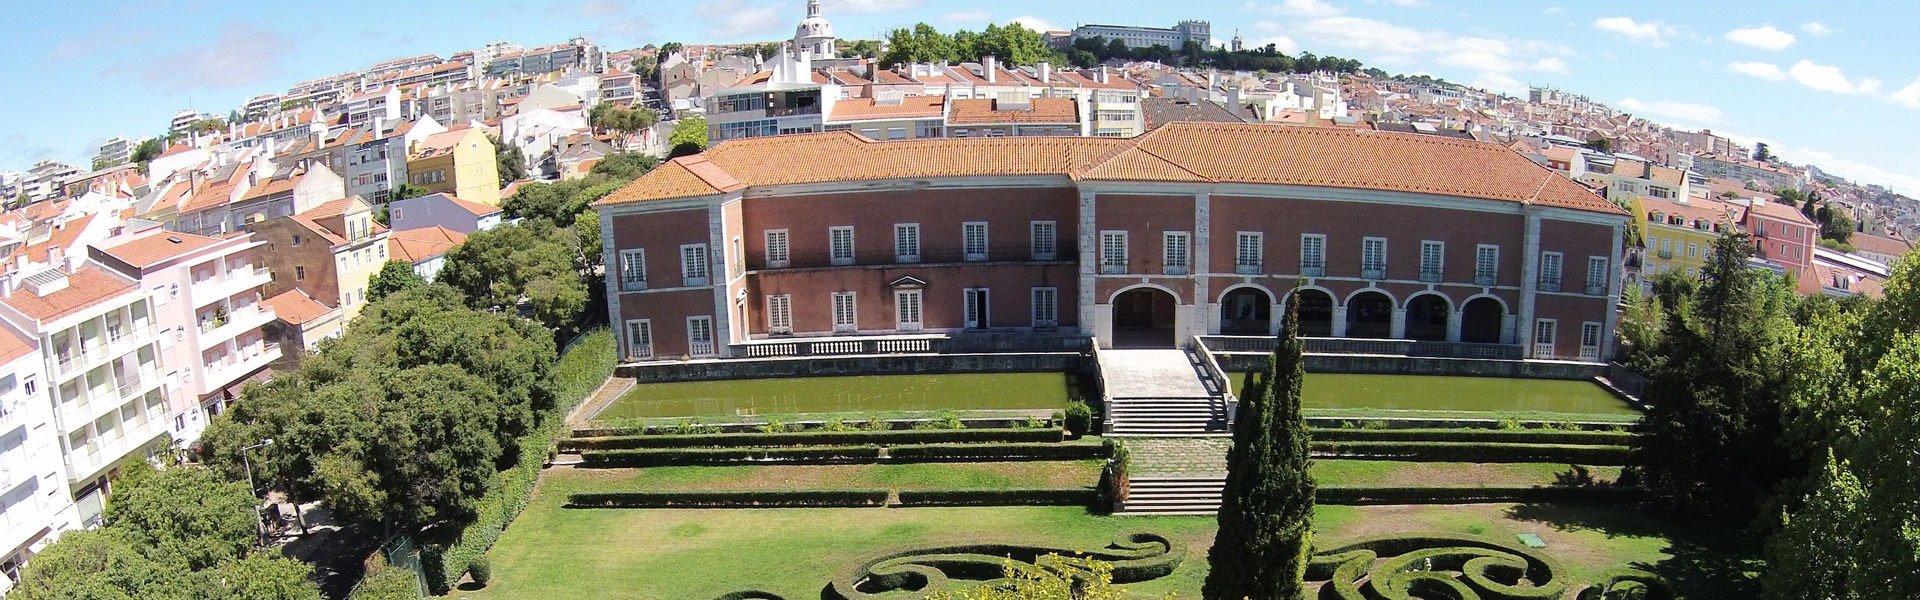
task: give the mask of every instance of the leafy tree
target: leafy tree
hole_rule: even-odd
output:
[[[1309,439],[1301,412],[1301,385],[1304,378],[1303,343],[1299,337],[1297,302],[1288,302],[1281,335],[1264,374],[1247,382],[1236,416],[1217,534],[1207,557],[1210,567],[1201,595],[1210,600],[1260,599],[1265,600],[1297,600],[1305,597],[1304,574],[1312,543],[1312,516],[1316,486],[1309,471]]]
[[[625,186],[631,179],[623,175],[645,165],[652,158],[639,155],[617,158],[628,153],[616,153],[603,160],[588,177],[555,183],[535,182],[522,185],[517,192],[502,203],[502,211],[507,218],[544,219],[551,223],[564,225],[572,222],[574,215],[587,210],[588,205]],[[616,172],[624,177],[609,176],[610,172]]]
[[[496,148],[496,160],[500,186],[504,187],[515,181],[525,178],[528,171],[525,156],[518,144],[512,141],[493,140]]]
[[[9,593],[9,597],[27,600],[81,600],[85,599],[116,600],[152,597],[142,592],[179,584],[177,575],[169,575],[167,571],[108,529],[69,531],[38,554],[22,570],[18,587]]]
[[[537,321],[558,329],[572,323],[585,311],[588,301],[587,287],[581,277],[587,265],[576,265],[576,249],[544,218],[516,225],[502,226],[470,235],[464,243],[448,251],[439,279],[466,294],[470,306],[483,309],[510,310],[524,300],[533,307]]]
[[[1612,140],[1605,138],[1597,138],[1586,143],[1585,146],[1590,149],[1603,153],[1611,153],[1612,144]]]
[[[596,130],[615,132],[622,134],[616,141],[616,146],[624,149],[627,137],[651,127],[659,121],[658,113],[648,108],[640,107],[629,109],[603,102],[595,106],[589,113],[589,121]]]
[[[256,499],[243,482],[223,478],[210,470],[183,467],[158,470],[143,462],[135,462],[127,467],[114,494],[107,499],[104,522],[131,545],[153,549],[149,556],[166,563],[178,563],[195,570],[209,568],[224,560],[243,554],[255,540],[258,531],[254,520]]]
[[[395,567],[382,557],[375,557],[361,582],[348,597],[348,600],[417,600],[419,596],[419,586],[415,575],[409,570]]]
[[[204,134],[216,132],[226,128],[228,123],[218,118],[203,118],[191,122],[188,129],[196,134]]]
[[[944,60],[959,60],[960,48],[952,37],[942,33],[929,24],[921,22],[910,28],[895,29],[887,33],[888,47],[879,59],[883,68],[889,68],[907,63],[938,62]]]
[[[138,165],[141,172],[146,173],[146,164],[164,152],[165,147],[161,138],[149,138],[140,142],[132,151],[130,161]]]
[[[1778,159],[1771,151],[1768,144],[1764,142],[1756,142],[1752,155],[1752,159],[1758,162],[1773,162]]]
[[[638,152],[616,152],[605,156],[593,166],[590,172],[606,175],[617,180],[631,181],[657,167],[660,162],[658,158]]]
[[[669,143],[671,147],[671,157],[675,157],[699,153],[705,150],[709,144],[708,126],[706,121],[703,117],[695,116],[688,116],[678,120],[669,136]]]
[[[414,198],[428,195],[432,193],[425,187],[409,183],[401,182],[394,190],[391,197],[396,200]]]
[[[847,47],[842,53],[842,57],[879,58],[879,42],[876,40],[858,40]]]
[[[633,58],[629,66],[631,71],[639,80],[646,81],[658,80],[659,72],[658,68],[660,55],[638,55]]]
[[[413,265],[405,261],[397,260],[388,260],[382,267],[369,281],[366,299],[376,302],[394,293],[427,285],[426,280],[413,270]]]

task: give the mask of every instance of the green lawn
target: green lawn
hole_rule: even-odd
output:
[[[678,466],[625,469],[556,469],[548,472],[549,485],[593,487],[600,491],[631,490],[710,490],[875,488],[898,489],[988,489],[1094,486],[1098,481],[1103,461],[1065,461],[827,465]]]
[[[1386,411],[1413,410],[1467,412],[1546,413],[1560,415],[1598,415],[1639,416],[1637,410],[1590,381],[1473,377],[1312,373],[1307,375],[1301,389],[1304,409],[1368,409]],[[1246,373],[1229,373],[1235,391],[1244,388]]]
[[[1581,479],[1574,465],[1551,463],[1456,463],[1320,459],[1312,463],[1312,474],[1320,485],[1430,486],[1484,485],[1552,485]],[[1618,479],[1622,468],[1617,466],[1584,466],[1594,483],[1610,483]]]
[[[1075,392],[1075,379],[1060,373],[893,375],[730,380],[726,381],[640,384],[596,416],[600,420],[645,418],[898,411],[1061,409]]]
[[[491,554],[494,582],[485,590],[453,592],[454,597],[481,599],[531,598],[706,599],[734,590],[760,588],[797,600],[815,599],[833,574],[866,554],[901,545],[986,540],[1089,547],[1101,546],[1118,533],[1138,528],[1162,531],[1185,543],[1190,556],[1171,577],[1128,586],[1137,597],[1157,598],[1167,592],[1197,598],[1215,523],[1212,517],[1117,517],[1093,515],[1074,507],[788,509],[563,509],[565,493],[600,488],[596,482],[549,476],[533,504],[505,534]],[[1569,581],[1585,581],[1606,568],[1633,563],[1659,570],[1678,580],[1693,598],[1749,597],[1724,588],[1725,572],[1739,573],[1739,564],[1724,557],[1734,527],[1643,516],[1627,508],[1487,504],[1439,506],[1321,506],[1315,511],[1317,538],[1323,547],[1368,534],[1433,531],[1483,535],[1512,543],[1515,533],[1536,533],[1548,542],[1546,552],[1563,562]]]

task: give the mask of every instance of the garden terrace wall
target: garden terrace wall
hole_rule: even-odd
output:
[[[1569,431],[1553,429],[1378,429],[1310,428],[1309,433],[1314,442],[1369,441],[1415,441],[1521,443],[1563,445],[1630,445],[1635,437],[1634,433],[1610,431]]]
[[[647,491],[575,493],[568,496],[567,506],[574,508],[762,508],[785,507],[861,507],[885,505],[890,491],[883,489],[857,489],[853,490],[770,490],[732,491]]]
[[[1316,429],[1345,429],[1360,428],[1375,422],[1385,430],[1411,429],[1498,429],[1509,426],[1510,422],[1500,419],[1446,418],[1368,417],[1341,417],[1305,416],[1308,426]],[[1631,424],[1624,421],[1567,421],[1557,422],[1520,420],[1516,422],[1529,430],[1542,429],[1552,426],[1572,426],[1584,431],[1615,431]]]
[[[1333,354],[1308,354],[1304,356],[1305,370],[1311,373],[1376,374],[1497,377],[1567,380],[1590,380],[1605,373],[1605,364],[1535,360],[1502,360]],[[1223,352],[1214,354],[1222,369],[1229,372],[1251,372],[1264,370],[1269,355],[1262,353]]]
[[[877,355],[714,360],[682,362],[654,362],[625,364],[616,369],[617,376],[634,378],[638,383],[651,383],[794,377],[911,374],[1053,372],[1089,373],[1094,368],[1088,355],[1079,353],[1054,352],[1050,353],[1016,353]]]
[[[692,448],[608,450],[586,451],[581,454],[583,465],[590,467],[642,467],[753,463],[808,464],[853,464],[878,462],[881,449],[877,446],[826,446],[822,447],[759,448]]]
[[[1036,505],[1093,506],[1099,499],[1098,489],[1079,487],[1075,488],[978,489],[952,490],[900,490],[899,503],[904,506],[1003,506]]]
[[[1554,462],[1598,466],[1622,466],[1630,463],[1631,446],[1617,446],[1475,442],[1373,441],[1330,442],[1313,441],[1310,447],[1316,456],[1356,459],[1452,462]]]
[[[978,461],[989,462],[1030,460],[1035,461],[1103,459],[1111,456],[1112,446],[1105,443],[1067,442],[1063,443],[958,444],[930,444],[894,446],[887,449],[889,462],[961,462]]]
[[[562,439],[559,445],[560,451],[656,448],[819,446],[882,445],[955,443],[1055,443],[1065,440],[1065,430],[1054,428],[1042,429],[980,429],[862,431],[672,435],[640,435]]]
[[[676,424],[628,425],[602,424],[600,426],[576,428],[572,430],[572,437],[599,437],[649,435],[676,435]],[[964,429],[993,429],[1028,428],[1037,421],[1041,427],[1059,427],[1059,423],[1047,418],[1005,417],[967,417],[958,419]],[[699,423],[688,418],[679,418],[677,422],[695,424],[700,427],[718,429],[718,434],[746,434],[759,433],[766,422]],[[913,419],[881,419],[892,431],[909,430],[922,423],[941,420],[933,418],[917,418]],[[795,420],[785,422],[787,426],[816,429],[834,420]],[[842,423],[865,425],[866,421],[849,418],[836,420]]]
[[[1315,501],[1320,504],[1337,505],[1488,503],[1503,502],[1587,503],[1629,503],[1645,498],[1645,490],[1633,487],[1601,486],[1321,486],[1316,489]]]

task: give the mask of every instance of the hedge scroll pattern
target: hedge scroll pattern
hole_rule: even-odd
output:
[[[1185,558],[1185,549],[1163,534],[1142,531],[1122,534],[1106,548],[1089,551],[1068,548],[994,543],[905,547],[873,556],[835,575],[822,595],[825,600],[868,600],[918,598],[937,590],[1006,583],[1005,568],[1048,571],[1078,578],[1087,574],[1078,568],[1062,563],[1059,558],[1088,558],[1112,564],[1113,583],[1128,583],[1161,578],[1171,573]]]
[[[1328,582],[1322,596],[1343,600],[1553,600],[1565,596],[1568,586],[1556,562],[1533,551],[1480,538],[1443,534],[1381,536],[1362,539],[1317,553],[1308,563],[1307,580]]]

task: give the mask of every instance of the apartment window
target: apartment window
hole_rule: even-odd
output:
[[[895,290],[896,322],[896,329],[900,331],[919,331],[922,327],[922,290],[914,289]]]
[[[1588,361],[1597,361],[1600,356],[1601,334],[1602,324],[1598,322],[1587,321],[1582,323],[1580,343],[1580,359]]]
[[[1260,274],[1262,270],[1263,244],[1263,232],[1246,232],[1237,232],[1236,241],[1236,256],[1235,269],[1236,273],[1245,275]]]
[[[1057,288],[1051,287],[1037,287],[1032,289],[1032,326],[1037,329],[1048,329],[1056,327],[1058,323]]]
[[[707,278],[708,274],[707,249],[706,244],[687,244],[680,247],[681,252],[683,276],[683,286],[703,286],[708,284]]]
[[[1363,239],[1362,266],[1362,277],[1370,279],[1383,279],[1385,275],[1387,242],[1385,238],[1369,237]]]
[[[305,270],[303,266],[296,266],[296,281],[304,281]]]
[[[1541,267],[1539,277],[1539,286],[1542,291],[1553,292],[1560,291],[1563,278],[1562,273],[1562,252],[1543,252],[1541,259]]]
[[[781,294],[779,295],[768,295],[766,299],[767,307],[768,331],[772,334],[792,334],[791,306],[790,295]]]
[[[984,222],[965,222],[963,226],[963,249],[966,261],[983,261],[988,259],[988,224]]]
[[[620,252],[621,283],[623,291],[637,291],[646,289],[647,281],[644,249],[627,249]]]
[[[1163,250],[1164,270],[1165,274],[1182,275],[1187,274],[1189,270],[1190,254],[1190,233],[1182,231],[1169,231],[1164,233],[1163,240]]]
[[[854,231],[852,226],[839,226],[830,228],[830,261],[832,265],[839,266],[850,265],[854,263]]]
[[[1322,234],[1303,234],[1301,240],[1301,274],[1306,277],[1319,277],[1325,275],[1325,252],[1326,236]]]
[[[1664,257],[1670,257],[1672,252],[1673,239],[1661,239],[1661,252]]]
[[[1421,245],[1420,266],[1420,277],[1422,282],[1439,282],[1443,276],[1444,258],[1444,242],[1429,240],[1424,240]]]
[[[1481,244],[1476,247],[1476,266],[1475,277],[1477,285],[1490,286],[1497,284],[1499,247],[1497,245]]]
[[[744,251],[741,236],[734,236],[731,240],[731,251],[728,258],[732,273],[737,274],[744,272]]]
[[[1549,358],[1555,355],[1555,338],[1557,331],[1557,322],[1553,319],[1536,319],[1533,342],[1534,350],[1534,358]]]
[[[838,333],[857,331],[857,324],[855,296],[855,292],[848,291],[846,292],[835,292],[831,295],[833,330]]]
[[[301,246],[302,242],[302,236],[298,234],[294,234],[292,237],[292,246],[297,247]]]
[[[713,356],[717,353],[714,342],[712,316],[695,316],[687,318],[687,330],[689,355],[695,357]]]
[[[1609,258],[1602,256],[1590,256],[1586,277],[1586,294],[1591,295],[1604,295],[1607,291],[1609,264]]]
[[[1054,221],[1031,221],[1031,248],[1033,260],[1056,260],[1056,225]]]
[[[1125,273],[1127,269],[1127,231],[1101,231],[1101,272],[1107,274],[1116,274]]]
[[[903,263],[915,263],[920,262],[920,228],[918,223],[904,223],[895,225],[895,244],[896,262]]]
[[[784,229],[770,230],[765,232],[766,250],[766,268],[784,268],[789,266],[789,249],[788,230]]]
[[[1694,243],[1689,243],[1687,246],[1687,256],[1691,258],[1698,258],[1699,245]]]
[[[650,321],[649,319],[626,320],[626,325],[628,348],[628,357],[632,359],[644,359],[653,357]]]

